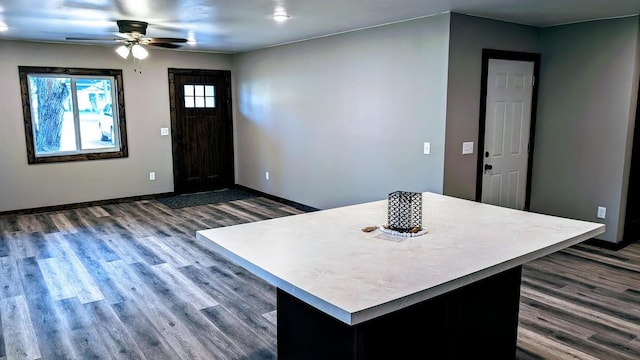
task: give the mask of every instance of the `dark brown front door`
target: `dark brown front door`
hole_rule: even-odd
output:
[[[234,185],[233,152],[233,135],[231,111],[231,80],[229,71],[174,69],[169,68],[169,79],[174,173],[174,192],[179,193],[186,193],[215,190]]]

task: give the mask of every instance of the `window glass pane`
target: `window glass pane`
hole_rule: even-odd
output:
[[[75,124],[72,111],[66,111],[64,115],[64,119],[63,123],[60,143],[60,147],[58,151],[51,151],[54,153],[59,151],[64,152],[70,152],[77,151],[77,145],[75,139]]]
[[[204,86],[202,85],[195,85],[194,87],[195,91],[195,95],[196,97],[201,96],[199,97],[204,96]]]
[[[193,96],[194,94],[194,86],[192,85],[184,85],[184,92],[185,96]]]
[[[201,108],[205,107],[204,98],[205,97],[196,97],[195,100],[195,105],[197,108]]]
[[[215,106],[214,97],[205,97],[205,107],[208,108],[214,108]]]
[[[206,85],[205,88],[205,96],[213,96],[215,95],[215,91],[214,86],[208,85]]]
[[[105,149],[114,147],[116,143],[117,118],[114,116],[112,100],[112,85],[111,80],[105,79],[77,78],[76,81],[76,93],[79,110],[79,120],[81,145],[82,149]]]
[[[44,155],[66,151],[76,151],[75,128],[71,98],[71,78],[34,75],[28,77],[29,83],[31,110],[33,126],[35,151],[36,155]]]
[[[185,107],[188,108],[193,108],[195,106],[194,103],[194,97],[185,97]]]

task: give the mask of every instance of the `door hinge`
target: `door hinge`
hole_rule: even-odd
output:
[[[535,78],[536,80],[535,76],[532,76],[532,87],[536,86],[535,85]]]

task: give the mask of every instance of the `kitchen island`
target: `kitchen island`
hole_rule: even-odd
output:
[[[504,208],[432,193],[424,192],[422,202],[423,226],[428,233],[417,237],[401,238],[377,231],[367,233],[360,230],[364,227],[387,223],[387,200],[379,201],[227,227],[197,231],[196,238],[205,245],[277,287],[277,340],[279,359],[393,359],[416,358],[452,359],[472,358],[495,359],[514,359],[516,346],[521,268],[523,264],[594,237],[604,232],[604,224],[575,220]]]

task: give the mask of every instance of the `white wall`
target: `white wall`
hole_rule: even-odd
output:
[[[432,17],[282,46],[234,55],[235,119],[237,182],[242,185],[317,208],[327,208],[387,198],[388,193],[398,190],[442,192],[443,182],[445,118],[449,35],[449,13]],[[431,155],[423,155],[424,141],[431,141]],[[265,180],[265,171],[270,171],[270,180]]]
[[[550,214],[606,223],[606,231],[599,239],[617,243],[622,240],[631,148],[635,119],[638,79],[638,16],[628,18],[598,21],[542,29],[542,56],[532,186],[531,210]],[[597,206],[607,207],[607,216],[605,220],[596,219]]]
[[[134,73],[131,58],[127,61],[120,59],[110,47],[33,43],[13,41],[0,41],[0,81],[2,88],[0,99],[0,211],[14,210],[169,192],[173,192],[173,174],[170,136],[160,136],[160,127],[170,127],[167,67],[231,70],[231,57],[227,55],[157,50],[150,50],[150,57],[143,62],[142,74]],[[18,75],[19,65],[30,66],[76,67],[122,69],[125,94],[126,118],[129,153],[129,158],[89,161],[28,165]],[[156,172],[156,180],[152,182],[148,180],[150,170]]]

